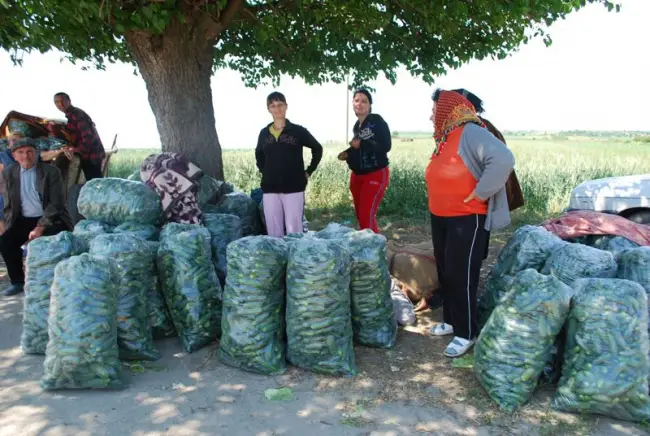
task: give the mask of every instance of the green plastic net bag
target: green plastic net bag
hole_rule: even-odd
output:
[[[204,174],[198,181],[197,202],[201,208],[208,204],[213,204],[217,201],[222,188],[224,182],[217,180],[210,176]]]
[[[244,193],[240,192],[234,192],[223,196],[215,208],[210,208],[208,212],[212,213],[231,214],[239,217],[241,221],[242,233],[243,236],[258,235],[262,233],[262,225],[260,219],[257,203],[251,197]]]
[[[619,236],[607,235],[602,235],[594,238],[589,245],[599,249],[609,251],[616,255],[627,250],[632,249],[639,247],[639,245],[632,241],[624,237]]]
[[[648,334],[648,306],[646,293],[639,283],[621,279],[581,279],[574,282],[574,295],[567,323],[567,338],[562,375],[552,404],[555,409],[579,413],[593,413],[630,421],[650,421],[650,398],[648,394],[647,376],[650,368]]]
[[[74,226],[73,233],[77,240],[81,250],[86,253],[89,249],[90,241],[95,237],[102,234],[112,233],[114,227],[99,221],[89,220],[81,220]]]
[[[119,275],[115,264],[112,260],[85,253],[62,261],[55,267],[55,275],[51,291],[48,331],[49,338],[44,365],[44,374],[41,380],[41,387],[46,390],[66,389],[105,388],[123,388],[117,340],[117,319],[118,295],[114,285]]]
[[[477,306],[477,320],[480,327],[484,326],[492,313],[509,290],[515,277],[506,274],[498,275],[491,271],[488,276],[484,286],[484,291],[478,299]]]
[[[551,358],[556,338],[563,326],[569,312],[572,289],[554,277],[542,275],[533,269],[526,269],[515,276],[509,291],[492,313],[480,334],[474,350],[474,371],[479,381],[494,401],[504,410],[512,410],[522,405],[531,398],[547,363]]]
[[[334,239],[338,239],[346,236],[355,230],[351,228],[337,223],[329,223],[325,228],[317,232],[315,232],[315,236],[322,239],[327,239],[329,240]]]
[[[227,271],[227,248],[230,243],[243,237],[242,236],[241,220],[237,216],[229,214],[214,214],[206,213],[204,216],[204,224],[210,233],[211,237],[212,258],[215,265],[216,271],[221,284],[224,285]]]
[[[287,286],[286,327],[288,342],[287,356],[289,361],[299,367],[326,374],[351,376],[357,373],[353,344],[353,333],[351,319],[350,287],[351,259],[349,251],[335,241],[329,241],[312,238],[302,238],[290,243],[290,251],[287,268]]]
[[[114,226],[128,222],[157,225],[163,222],[163,211],[160,196],[145,184],[135,181],[117,178],[98,178],[88,181],[82,188],[77,202],[79,211],[86,219],[100,221]]]
[[[576,280],[582,278],[612,278],[616,276],[618,267],[614,256],[611,252],[598,249],[584,245],[567,243],[555,250],[547,260],[541,272],[548,275],[553,275],[570,286]]]
[[[149,302],[149,316],[152,333],[152,337],[155,339],[159,339],[177,336],[177,334],[168,309],[164,299],[160,278],[156,276],[155,285],[150,291],[148,300]]]
[[[618,263],[618,268],[617,277],[623,279],[630,280],[640,284],[644,289],[650,299],[650,247],[645,246],[627,250],[620,255]],[[647,328],[650,334],[650,323]]]
[[[186,352],[193,352],[215,340],[220,333],[221,315],[222,306],[221,301],[222,290],[217,277],[212,260],[210,233],[206,228],[198,225],[185,224],[174,226],[168,225],[162,230],[157,262],[162,283],[163,295],[176,330]]]
[[[223,299],[222,334],[218,356],[221,361],[231,366],[266,375],[279,374],[285,372],[285,347],[283,341],[284,327],[285,279],[288,249],[287,244],[281,239],[264,236],[251,236],[232,242],[228,247],[228,271]]]
[[[196,224],[179,223],[171,222],[166,224],[161,231],[159,238],[160,241],[174,235],[188,231],[192,231],[203,228],[203,226]]]
[[[23,324],[21,339],[21,349],[28,354],[45,354],[48,338],[48,323],[50,300],[50,289],[54,280],[55,268],[58,263],[81,252],[78,242],[71,232],[62,232],[53,236],[44,236],[34,240],[29,243],[27,256]]]
[[[160,277],[158,272],[157,261],[155,267],[154,286],[150,288],[148,295],[149,313],[149,317],[152,334],[153,339],[159,339],[177,336],[170,314],[164,299]],[[156,255],[159,247],[159,242],[149,242]]]
[[[531,268],[540,272],[550,255],[557,249],[568,244],[552,233],[541,227],[528,225],[518,228],[500,252],[495,265],[492,270],[494,276],[499,276],[504,274],[514,276],[519,272]]]
[[[155,285],[155,272],[156,246],[131,233],[99,235],[91,241],[89,253],[97,257],[104,257],[114,261],[119,271],[119,275],[114,285],[118,292],[118,345],[120,349],[120,359],[125,360],[147,360],[152,361],[160,358],[160,354],[153,344],[152,332],[150,324],[148,294]]]
[[[391,287],[391,281],[386,254],[386,238],[369,230],[347,232],[342,238],[352,258],[350,291],[351,295],[351,308],[354,337],[358,343],[368,346],[382,348],[391,348],[396,344],[397,328],[394,307],[390,293]]]
[[[479,296],[477,304],[477,316],[479,326],[483,326],[500,300],[504,296],[512,282],[513,277],[521,271],[532,268],[540,272],[551,254],[557,249],[567,244],[554,234],[539,226],[526,225],[517,229],[500,252],[497,261],[490,271],[483,293]]]
[[[124,223],[117,226],[113,229],[113,233],[117,233],[132,234],[137,236],[145,240],[150,241],[158,241],[160,230],[158,227],[150,224],[143,224],[130,222],[128,223]]]

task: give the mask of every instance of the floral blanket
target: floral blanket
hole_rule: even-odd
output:
[[[158,154],[151,155],[143,161],[140,171],[142,180],[160,195],[165,216],[167,221],[191,224],[201,224],[203,217],[197,199],[198,181],[203,175],[202,169],[191,163],[183,154],[165,152]]]

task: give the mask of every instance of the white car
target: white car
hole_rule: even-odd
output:
[[[587,210],[620,215],[637,223],[650,224],[650,174],[615,177],[585,181],[576,187],[571,194],[568,211],[579,210]]]

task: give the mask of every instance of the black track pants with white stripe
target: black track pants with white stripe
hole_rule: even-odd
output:
[[[432,238],[443,300],[443,318],[444,322],[453,326],[455,336],[467,339],[475,339],[479,333],[476,319],[477,291],[482,263],[490,234],[485,229],[485,215],[470,215],[450,217],[444,217],[431,215]]]

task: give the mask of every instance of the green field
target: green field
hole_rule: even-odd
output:
[[[579,183],[586,180],[610,176],[650,173],[650,143],[620,138],[604,138],[570,137],[565,139],[530,137],[512,137],[507,140],[516,157],[516,171],[523,188],[527,205],[515,214],[515,220],[522,222],[537,222],[559,213],[567,206],[570,192]],[[423,174],[432,150],[432,139],[415,138],[412,142],[398,137],[393,140],[393,150],[390,155],[391,165],[391,183],[379,212],[380,222],[407,221],[415,225],[425,224],[427,218],[426,193]],[[336,154],[343,149],[343,145],[326,147],[322,162],[311,180],[307,193],[307,215],[310,219],[322,213],[341,219],[350,219],[353,215],[348,186],[349,172],[345,164],[336,160]],[[259,185],[259,176],[255,166],[253,150],[240,151],[224,151],[225,178],[246,193]],[[156,150],[121,149],[111,162],[110,175],[116,177],[126,177],[138,167],[143,158]]]

